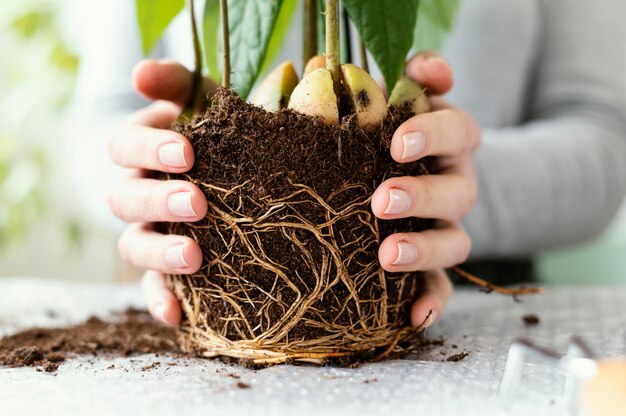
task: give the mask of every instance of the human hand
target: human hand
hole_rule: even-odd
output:
[[[192,274],[200,268],[202,261],[202,253],[197,243],[191,238],[174,235],[163,235],[153,230],[152,222],[195,222],[205,217],[207,210],[207,203],[204,195],[198,187],[188,182],[177,180],[164,181],[148,178],[146,174],[150,171],[174,173],[184,173],[192,167],[194,162],[194,152],[190,143],[185,137],[168,129],[176,120],[192,92],[192,74],[179,63],[160,61],[142,61],[133,70],[133,82],[137,91],[154,102],[147,107],[136,112],[112,134],[109,143],[110,154],[113,161],[120,166],[133,169],[132,174],[116,183],[113,187],[109,197],[110,208],[117,217],[131,224],[122,235],[118,244],[119,252],[125,261],[147,270],[143,278],[142,287],[151,315],[169,325],[178,325],[181,318],[181,311],[178,301],[166,286],[165,274]],[[207,84],[205,90],[212,86]]]
[[[437,219],[437,228],[418,233],[410,232],[393,234],[383,241],[379,249],[379,260],[382,267],[389,272],[425,271],[425,292],[414,302],[411,312],[411,324],[416,327],[432,325],[443,312],[452,291],[452,284],[443,269],[464,262],[468,257],[471,247],[471,240],[459,222],[472,209],[477,193],[477,184],[472,158],[480,142],[481,131],[477,123],[467,112],[446,103],[440,96],[450,90],[453,84],[452,73],[448,65],[434,53],[426,52],[411,58],[406,67],[406,75],[427,89],[431,106],[431,112],[414,116],[399,127],[393,136],[390,151],[394,160],[400,163],[412,162],[427,156],[437,157],[438,171],[434,174],[416,177],[396,177],[387,180],[380,185],[373,195],[371,204],[373,212],[380,219],[387,220],[410,217]]]

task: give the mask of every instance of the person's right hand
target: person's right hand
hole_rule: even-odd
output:
[[[148,271],[144,275],[142,286],[150,311],[154,317],[170,325],[177,325],[181,318],[181,311],[177,300],[165,284],[165,274],[188,274],[196,272],[202,264],[202,251],[192,238],[174,235],[164,235],[154,231],[151,222],[195,222],[205,217],[207,210],[207,202],[201,190],[189,182],[177,180],[162,181],[146,177],[146,172],[155,171],[171,173],[183,173],[189,170],[194,162],[194,152],[190,143],[184,136],[168,129],[177,119],[189,97],[192,86],[192,74],[180,64],[169,61],[142,61],[133,70],[133,82],[137,91],[154,102],[147,107],[136,112],[112,134],[109,143],[110,154],[113,161],[120,166],[133,169],[132,174],[114,185],[109,196],[109,205],[115,215],[130,224],[120,238],[118,244],[119,252],[124,260]]]

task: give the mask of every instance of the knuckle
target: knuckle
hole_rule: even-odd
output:
[[[471,252],[472,245],[472,241],[468,234],[463,230],[462,234],[460,238],[460,246],[461,248],[459,253],[458,264],[463,263],[467,261]]]
[[[461,181],[462,188],[461,189],[462,191],[458,193],[460,199],[459,203],[461,216],[464,217],[469,214],[472,210],[476,201],[477,196],[474,183],[471,179],[463,177]]]
[[[117,241],[117,248],[121,258],[124,262],[131,263],[131,257],[129,252],[128,235],[129,230],[124,231]]]

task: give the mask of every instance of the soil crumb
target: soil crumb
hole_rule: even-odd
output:
[[[39,371],[54,373],[61,363],[74,356],[81,355],[99,355],[112,354],[122,356],[141,354],[182,353],[176,341],[176,330],[165,326],[152,319],[147,311],[130,308],[121,313],[114,314],[109,322],[93,316],[83,323],[63,328],[34,328],[0,339],[0,365],[12,367],[35,367]],[[154,368],[160,363],[156,363],[141,369],[145,371]]]
[[[148,365],[142,367],[141,370],[143,372],[149,371],[151,370],[159,367],[161,363],[159,362],[155,362]]]
[[[531,314],[527,314],[522,317],[523,323],[527,326],[535,326],[539,324],[540,323],[540,319],[537,315]]]
[[[468,352],[463,352],[449,356],[446,360],[448,362],[457,362],[461,361],[471,354]]]
[[[251,387],[252,386],[248,384],[241,381],[240,381],[236,383],[237,388],[242,389],[250,389]]]

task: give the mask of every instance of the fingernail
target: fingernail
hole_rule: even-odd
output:
[[[159,303],[154,306],[154,314],[156,318],[163,320],[161,321],[166,322],[165,317],[165,306],[163,303]]]
[[[426,58],[426,61],[433,62],[445,62],[445,60],[441,57],[437,55],[431,55]]]
[[[431,310],[427,321],[424,326],[427,327],[429,327],[437,320],[438,316],[438,312],[434,310]]]
[[[165,260],[167,264],[171,267],[180,269],[189,267],[189,265],[186,261],[184,257],[184,244],[178,244],[167,249],[165,253]]]
[[[167,201],[168,208],[172,214],[181,217],[194,217],[197,215],[192,206],[191,199],[191,192],[187,191],[184,191],[171,194],[168,196]]]
[[[420,132],[412,132],[404,134],[402,137],[403,143],[403,150],[402,159],[409,159],[413,158],[422,152],[425,146],[425,137],[424,133]]]
[[[391,215],[396,214],[400,214],[407,211],[411,205],[411,199],[409,194],[405,191],[401,189],[392,188],[389,192],[389,202],[384,214]]]
[[[441,57],[439,56],[431,56],[426,59],[427,62],[436,62],[444,64],[444,65],[450,69],[450,67],[447,61]]]
[[[398,250],[398,254],[396,260],[391,264],[398,266],[402,266],[411,264],[417,260],[417,250],[415,246],[409,243],[405,242],[398,242],[397,244]]]
[[[187,163],[184,156],[184,147],[182,143],[169,143],[163,145],[159,147],[159,160],[165,165],[170,167],[179,168],[188,167]]]

